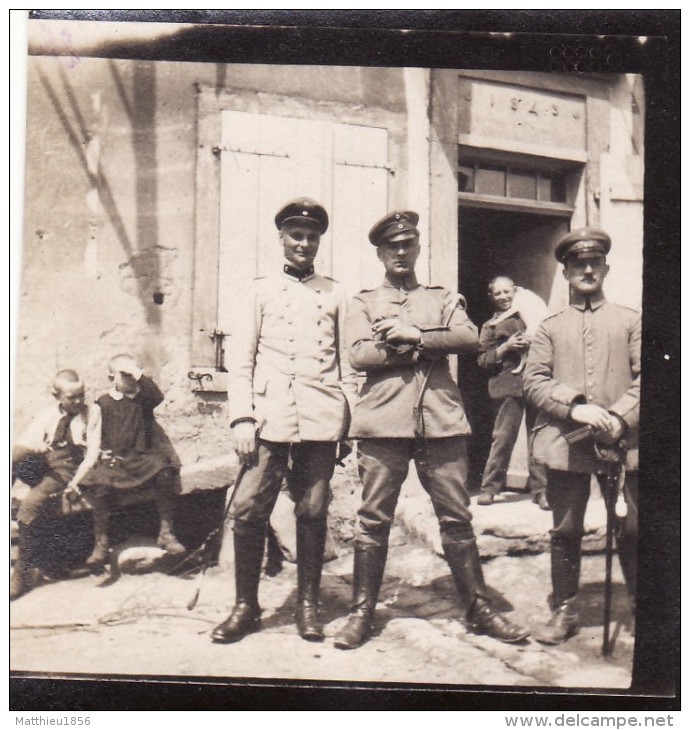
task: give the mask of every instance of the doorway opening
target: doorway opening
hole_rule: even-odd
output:
[[[474,207],[462,205],[458,210],[459,270],[459,291],[467,298],[469,318],[480,328],[493,315],[493,308],[488,297],[488,283],[499,274],[509,276],[518,285],[533,291],[548,304],[554,287],[554,279],[558,274],[558,266],[553,254],[556,243],[569,228],[569,217]],[[477,356],[458,356],[458,381],[473,434],[470,456],[470,490],[479,490],[483,469],[490,449],[493,420],[493,410],[487,387],[489,375],[477,365]],[[526,442],[519,438],[515,450],[514,462],[526,465]],[[508,486],[521,487],[526,475],[526,466],[523,473],[509,475]]]

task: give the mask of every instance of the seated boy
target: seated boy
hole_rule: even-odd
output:
[[[20,506],[18,514],[18,552],[10,584],[10,600],[14,600],[31,589],[30,569],[33,565],[36,532],[40,527],[40,519],[62,494],[77,494],[81,479],[97,461],[100,449],[101,421],[100,409],[97,405],[87,406],[84,401],[84,384],[75,370],[64,369],[58,372],[53,380],[52,391],[55,402],[33,420],[14,447],[12,456],[15,473],[33,487]]]
[[[160,528],[157,545],[169,553],[180,554],[186,551],[173,532],[173,519],[176,493],[179,493],[179,474],[180,462],[169,439],[155,418],[153,410],[163,401],[164,396],[153,380],[145,375],[131,356],[122,354],[110,359],[108,377],[112,384],[111,390],[97,400],[102,419],[100,459],[82,480],[84,497],[93,510],[95,546],[86,564],[91,568],[101,568],[108,559],[109,549],[108,526],[110,511],[109,498],[114,491],[137,489],[147,483],[153,484],[160,521]]]

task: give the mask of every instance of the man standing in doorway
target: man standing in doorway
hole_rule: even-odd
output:
[[[232,336],[229,372],[229,411],[234,445],[243,468],[233,503],[236,598],[232,614],[212,631],[213,642],[232,643],[261,628],[258,591],[267,524],[290,463],[289,483],[295,503],[298,577],[296,620],[299,634],[308,641],[322,641],[324,637],[318,602],[327,526],[327,511],[338,443],[346,434],[350,413],[341,384],[341,357],[343,350],[346,299],[340,284],[314,272],[314,260],[329,222],[325,208],[310,198],[299,198],[286,204],[274,217],[285,259],[281,273],[256,280],[245,298],[238,299],[237,324]]]
[[[481,491],[477,501],[477,505],[491,505],[499,493],[505,488],[509,466],[524,416],[527,433],[528,486],[534,502],[542,509],[549,510],[545,492],[545,471],[543,466],[535,464],[532,455],[532,429],[536,413],[531,406],[524,407],[522,372],[531,337],[538,324],[548,313],[546,305],[535,293],[516,286],[511,278],[501,274],[490,281],[488,288],[488,295],[495,309],[494,315],[480,329],[478,365],[491,374],[488,384],[488,391],[493,403],[494,417],[491,447],[483,473]],[[539,318],[533,329],[527,332],[527,322],[530,318],[523,313],[515,302],[521,298],[529,300],[534,318]]]
[[[525,370],[524,383],[526,399],[540,411],[535,425],[534,458],[548,466],[547,499],[553,511],[551,538],[552,616],[546,625],[532,633],[541,643],[556,644],[566,640],[578,631],[578,617],[575,604],[579,585],[584,516],[590,492],[591,474],[597,474],[602,480],[609,466],[599,458],[606,449],[626,447],[624,491],[627,513],[617,526],[617,548],[633,611],[635,607],[638,493],[637,448],[639,413],[641,325],[639,312],[606,301],[602,287],[609,270],[606,257],[611,247],[610,237],[603,230],[584,228],[569,233],[558,243],[555,253],[570,287],[570,304],[564,311],[544,320],[533,337]],[[566,439],[567,434],[585,425],[592,436],[572,444]]]
[[[448,354],[477,351],[477,330],[454,295],[444,288],[420,286],[415,275],[415,265],[420,252],[417,212],[394,211],[375,224],[368,235],[386,271],[381,287],[360,292],[351,303],[347,326],[348,355],[353,368],[367,375],[354,411],[351,436],[358,439],[358,466],[363,485],[362,503],[358,513],[354,560],[353,601],[348,621],[334,639],[337,649],[355,649],[369,638],[387,557],[389,534],[400,489],[413,458],[421,482],[430,497],[439,522],[444,553],[459,591],[466,601],[468,622],[474,630],[508,642],[522,641],[529,634],[494,610],[489,600],[472,525],[466,484],[468,467],[467,442],[470,430],[458,388],[450,374]]]

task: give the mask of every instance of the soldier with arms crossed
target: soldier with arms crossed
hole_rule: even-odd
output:
[[[443,288],[420,286],[414,272],[420,251],[417,213],[396,210],[373,226],[368,236],[386,271],[381,287],[360,292],[350,305],[347,328],[348,355],[353,368],[367,375],[353,413],[351,436],[358,439],[358,466],[363,485],[362,503],[358,515],[354,561],[353,598],[349,619],[334,639],[336,648],[353,649],[365,642],[372,632],[375,609],[387,559],[389,534],[401,486],[407,475],[410,459],[414,459],[421,483],[429,495],[439,522],[443,549],[457,587],[468,607],[467,620],[473,629],[510,643],[522,640],[529,634],[493,609],[484,580],[472,524],[466,485],[468,468],[467,445],[470,430],[458,388],[450,375],[448,354],[477,351],[477,329],[451,292]]]

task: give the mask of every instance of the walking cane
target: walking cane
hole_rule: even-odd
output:
[[[613,474],[613,469],[609,468],[608,472],[605,476],[604,481],[606,485],[604,489],[604,499],[606,512],[605,569],[604,594],[604,605],[602,651],[602,656],[610,656],[611,652],[610,637],[611,604],[612,576],[613,532],[613,525],[614,517],[612,513],[612,483],[615,478]]]
[[[625,517],[627,508],[622,492],[625,476],[624,468],[626,444],[622,439],[616,444],[607,447],[594,442],[594,448],[597,458],[607,466],[604,474],[598,476],[606,511],[605,568],[604,595],[604,606],[602,652],[602,656],[610,656],[612,652],[610,636],[612,581],[613,533],[618,519]],[[587,438],[594,432],[588,424],[568,433],[564,434],[566,442],[570,445],[577,443]]]
[[[246,470],[246,464],[242,464],[234,484],[232,494],[228,500],[221,520],[219,524],[207,537],[198,552],[204,552],[204,561],[195,592],[187,605],[187,610],[192,611],[197,605],[206,571],[211,564],[213,551],[210,549],[212,543],[217,539],[222,539],[222,533],[230,509],[242,478]]]
[[[612,645],[610,638],[612,584],[613,534],[618,517],[625,516],[623,509],[627,508],[622,498],[622,486],[625,474],[622,455],[622,444],[612,448],[603,448],[595,444],[595,449],[598,458],[606,463],[606,472],[600,481],[606,510],[605,572],[604,591],[604,607],[602,649],[602,655],[608,658],[612,653]]]

